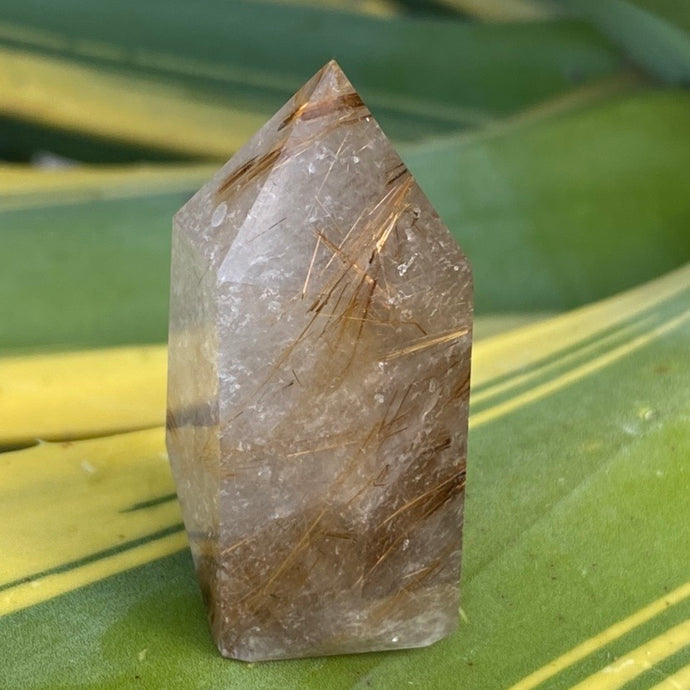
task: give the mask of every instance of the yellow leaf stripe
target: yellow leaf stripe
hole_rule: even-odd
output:
[[[133,54],[120,45],[88,40],[75,40],[60,34],[0,21],[0,40],[22,45],[22,50],[3,46],[0,50],[0,112],[47,125],[184,154],[225,159],[263,125],[272,108],[251,102],[238,107],[237,100],[196,91],[190,99],[189,87],[166,85],[132,72],[141,68],[161,70],[177,75],[218,80],[272,91],[284,100],[290,95],[284,75],[189,58],[142,49]],[[486,123],[493,120],[493,115],[480,109],[407,98],[396,94],[379,92],[368,99],[370,107],[390,109],[412,117],[432,117],[461,125]],[[117,69],[129,69],[130,73],[117,74],[60,57],[36,54],[35,49],[66,52],[76,57],[109,62]]]
[[[230,152],[238,149],[265,122],[265,113],[241,110],[226,100],[220,99],[203,101],[199,98],[190,98],[183,88],[149,79],[115,74],[59,58],[43,56],[4,47],[0,51],[0,113],[50,126],[133,143],[186,155],[201,155],[225,160]]]
[[[36,439],[79,438],[160,425],[164,423],[167,355],[165,346],[115,348],[104,350],[5,358],[0,360],[0,443],[10,445]]]
[[[690,619],[670,629],[637,648],[578,684],[572,690],[616,690],[655,665],[690,644]]]
[[[675,673],[654,686],[651,690],[687,690],[690,686],[690,666],[689,664]]]
[[[76,203],[95,199],[130,198],[156,193],[192,192],[210,178],[217,169],[218,165],[165,165],[151,166],[147,165],[86,167],[82,166],[57,170],[43,170],[21,165],[0,165],[0,212],[49,205],[60,205]]]
[[[531,690],[589,655],[621,637],[669,608],[690,598],[690,581],[641,609],[623,620],[618,622],[537,670],[510,688],[510,690]],[[690,641],[686,634],[686,644]]]
[[[0,592],[0,616],[8,614],[40,603],[114,575],[176,553],[188,547],[187,537],[184,531],[180,530],[161,538],[135,546],[127,550],[100,558],[75,569],[46,575],[17,586],[5,593]]]
[[[495,379],[521,372],[543,359],[559,355],[563,348],[609,332],[613,328],[690,291],[690,263],[660,278],[611,298],[517,330],[498,335],[483,342],[473,352],[473,387],[491,385]]]
[[[0,553],[0,616],[13,612],[185,548],[187,543],[165,452],[163,429],[157,429],[74,443],[43,444],[25,451],[3,454],[0,458]]]
[[[690,321],[690,310],[677,317],[668,321],[661,326],[652,329],[647,333],[643,334],[587,363],[577,367],[545,383],[534,387],[525,393],[518,395],[507,401],[471,416],[470,421],[470,428],[476,428],[539,400],[581,380],[612,364],[653,341],[668,332]]]
[[[539,21],[552,19],[560,14],[558,8],[554,4],[538,0],[440,0],[443,4],[486,21],[508,22],[513,21]]]
[[[343,11],[356,12],[376,16],[389,17],[401,14],[401,9],[395,0],[277,0],[284,4],[313,6],[321,8],[326,7]]]

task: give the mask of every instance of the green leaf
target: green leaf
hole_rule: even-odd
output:
[[[515,21],[538,21],[551,19],[560,15],[558,8],[549,0],[439,0],[443,5],[454,9],[458,12],[487,21],[498,21],[502,22]],[[424,6],[423,0],[416,0],[415,5]]]
[[[535,114],[482,134],[451,138],[402,151],[405,159],[474,263],[478,316],[563,310],[610,294],[660,274],[690,258],[685,176],[690,158],[690,96],[680,92],[642,92],[555,116]],[[4,250],[0,255],[0,293],[21,296],[21,309],[11,300],[0,301],[0,347],[14,349],[39,346],[67,347],[161,341],[166,337],[170,217],[211,170],[196,168],[185,181],[183,172],[136,178],[127,187],[126,177],[107,178],[75,191],[68,187],[0,198],[0,220]]]
[[[690,158],[690,95],[681,91],[658,91],[626,96],[556,117],[521,120],[513,129],[500,127],[487,133],[439,140],[436,144],[409,149],[405,159],[474,263],[477,313],[562,309],[577,306],[649,279],[690,258],[689,210],[684,189]]]
[[[597,0],[559,0],[563,5],[575,13],[588,18],[623,49],[632,59],[649,72],[667,83],[685,85],[690,82],[690,34],[686,33],[690,20],[690,13],[686,3],[676,3],[684,9],[675,8],[669,12],[668,4],[662,4],[662,12],[679,20],[680,25],[676,26],[655,13],[656,3],[646,3],[649,9],[644,9],[645,3],[632,3],[625,0],[608,0],[604,3]]]
[[[676,25],[687,32],[690,31],[690,8],[685,0],[629,0],[633,4],[646,10],[664,19],[668,22]]]
[[[284,4],[295,5],[302,5],[325,8],[340,11],[357,12],[370,15],[388,17],[400,13],[402,9],[397,0],[273,0],[273,2],[280,2]]]
[[[35,130],[21,128],[21,122],[69,132],[77,141],[55,138],[56,153],[86,156],[93,161],[108,151],[84,151],[101,139],[122,141],[135,149],[219,157],[221,152],[210,144],[185,147],[185,136],[202,137],[199,128],[232,129],[236,118],[243,137],[283,103],[299,85],[329,59],[336,57],[392,137],[413,140],[432,133],[445,133],[486,122],[561,93],[578,83],[586,83],[619,71],[624,65],[616,48],[583,22],[564,21],[545,24],[483,25],[396,16],[386,19],[307,7],[250,2],[210,0],[202,11],[184,0],[124,1],[95,4],[66,0],[54,9],[37,0],[6,0],[0,25],[0,65],[7,75],[22,72],[22,89],[0,76],[0,113],[13,129],[14,142],[5,137],[4,148],[22,156],[16,136],[35,137]],[[173,127],[181,112],[202,112],[216,113],[217,124],[196,120]],[[169,132],[170,149],[160,135],[159,129]],[[23,140],[25,155],[35,142]]]
[[[621,678],[638,679],[646,689],[664,674],[675,673],[688,663],[690,601],[687,486],[690,443],[687,352],[690,341],[690,266],[670,276],[606,302],[476,344],[471,425],[461,626],[455,635],[429,648],[404,652],[257,664],[224,661],[213,648],[188,552],[181,550],[179,516],[172,501],[160,429],[68,444],[49,444],[0,456],[0,475],[10,503],[0,504],[6,530],[0,538],[5,556],[0,571],[0,645],[11,652],[0,660],[7,687],[49,688],[73,686],[76,671],[81,687],[116,688],[140,683],[143,687],[343,688],[458,687],[503,688],[518,682],[526,690],[543,680],[546,688],[570,687],[599,673],[600,688],[614,688]],[[83,544],[119,536],[117,546],[66,562],[59,559]],[[28,578],[6,582],[7,574],[26,560],[53,564]],[[45,521],[26,512],[39,495]],[[84,464],[100,481],[84,489]],[[82,507],[79,516],[61,507],[61,501]],[[76,524],[82,543],[61,526]],[[139,507],[131,519],[122,516],[134,503]],[[639,675],[656,662],[652,676]],[[51,493],[35,477],[46,477]]]

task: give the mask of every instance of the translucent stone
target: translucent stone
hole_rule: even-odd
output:
[[[252,661],[425,646],[452,632],[457,623],[469,389],[472,304],[471,270],[465,257],[337,64],[332,61],[313,77],[174,217],[172,260],[167,444],[196,568],[215,641],[224,656]]]

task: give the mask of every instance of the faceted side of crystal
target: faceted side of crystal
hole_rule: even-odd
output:
[[[217,588],[219,527],[218,522],[220,436],[218,418],[219,374],[217,364],[219,350],[217,270],[255,200],[255,192],[244,177],[235,190],[231,205],[217,198],[218,190],[256,164],[266,172],[271,166],[265,164],[269,153],[290,135],[291,125],[284,120],[307,100],[320,79],[318,74],[301,88],[268,123],[180,209],[173,221],[169,339],[168,402],[166,442],[196,569],[213,629],[218,627]]]
[[[271,164],[246,184],[230,164],[231,185],[218,175],[207,207],[252,203],[224,249],[222,260],[215,263],[219,440],[217,564],[214,581],[216,607],[214,633],[222,654],[247,661],[422,646],[450,633],[456,624],[465,464],[471,328],[471,275],[466,259],[340,69],[332,62],[310,84],[310,97],[293,100],[262,130],[265,141],[276,137],[268,130],[290,130],[271,157]]]
[[[173,228],[169,338],[168,399],[166,443],[193,557],[205,601],[210,614],[215,610],[215,577],[218,567],[218,498],[220,439],[218,419],[217,322],[217,306],[214,274],[208,272],[206,260],[189,240],[184,227],[176,220]]]

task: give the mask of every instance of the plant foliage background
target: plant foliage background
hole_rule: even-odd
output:
[[[690,6],[673,0],[359,0],[355,1],[111,0],[4,0],[0,9],[0,514],[0,686],[11,688],[123,687],[354,688],[690,688],[690,194]],[[454,636],[425,650],[250,665],[220,659],[208,634],[165,455],[163,436],[170,217],[192,192],[314,72],[334,56],[344,68],[474,263],[477,318],[460,628]]]

